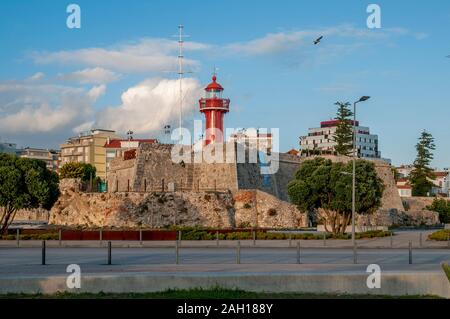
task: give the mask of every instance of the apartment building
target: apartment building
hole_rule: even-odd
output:
[[[27,147],[20,151],[20,157],[40,160],[45,162],[47,169],[52,171],[59,172],[59,169],[61,157],[60,158],[61,152],[57,150],[44,149]]]
[[[70,162],[78,162],[91,164],[96,167],[97,176],[104,180],[106,179],[106,150],[104,146],[108,140],[115,139],[122,139],[116,133],[115,131],[102,129],[92,129],[89,133],[81,134],[79,136],[68,139],[67,142],[61,145],[61,166]]]
[[[334,152],[337,144],[333,139],[340,121],[336,120],[331,120],[329,121],[320,122],[320,127],[316,128],[310,128],[307,136],[300,137],[300,145],[303,152],[313,151]],[[356,137],[356,145],[359,157],[368,159],[375,158],[381,158],[381,152],[379,151],[378,136],[370,133],[369,127],[360,126],[358,121],[355,122],[357,134]],[[354,124],[352,120],[350,124]]]

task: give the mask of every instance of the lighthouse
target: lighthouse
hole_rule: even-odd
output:
[[[212,77],[212,81],[205,89],[206,97],[199,100],[200,112],[204,114],[206,122],[205,130],[205,137],[204,142],[205,146],[214,143],[224,143],[224,114],[229,112],[230,99],[222,98],[223,88],[218,82],[215,73]]]

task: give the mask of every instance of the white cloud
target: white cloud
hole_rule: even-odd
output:
[[[71,130],[75,133],[80,133],[89,131],[94,127],[95,121],[90,121],[83,123],[76,127]]]
[[[41,84],[29,83],[25,82],[12,82],[0,83],[0,133],[17,134],[27,134],[44,133],[68,129],[86,121],[85,119],[93,116],[92,109],[93,99],[82,89],[51,84]]]
[[[38,72],[28,78],[27,81],[30,82],[37,82],[43,80],[45,76],[45,74],[41,72]]]
[[[426,35],[420,34],[413,34],[405,28],[384,28],[380,30],[372,30],[365,28],[356,28],[350,25],[342,25],[340,26],[308,30],[271,33],[267,34],[263,37],[244,42],[233,43],[225,46],[225,52],[233,54],[237,54],[250,56],[267,55],[289,52],[303,47],[313,47],[313,41],[320,36],[324,37],[319,47],[325,46],[331,41],[336,44],[335,40],[350,39],[357,40],[359,44],[366,41],[385,40],[397,36],[414,35],[417,39]],[[355,41],[339,45],[355,46]]]
[[[67,74],[59,74],[58,79],[65,81],[73,81],[78,82],[82,84],[105,84],[119,79],[120,75],[114,72],[100,67],[94,68],[89,68],[71,73]]]
[[[103,84],[103,85],[96,86],[89,90],[88,95],[92,100],[93,102],[97,101],[97,99],[105,94],[106,90],[106,85]]]
[[[179,97],[178,93],[179,85],[179,80],[159,79],[153,78],[146,80],[135,86],[130,88],[122,94],[122,105],[115,107],[110,107],[98,113],[96,124],[99,127],[107,127],[122,132],[132,129],[137,134],[153,132],[159,132],[162,128],[164,124],[169,124],[175,122],[179,116]],[[202,93],[201,85],[198,80],[191,78],[183,79],[184,95],[183,112],[186,114],[197,106],[198,100]]]
[[[162,39],[145,38],[135,43],[129,43],[117,45],[109,48],[103,48],[95,47],[69,51],[49,52],[35,52],[32,56],[33,60],[39,64],[49,64],[53,63],[70,64],[79,64],[97,68],[104,68],[126,73],[138,73],[156,71],[172,71],[176,70],[177,62],[177,54],[178,45],[177,41],[173,41]],[[208,49],[209,45],[193,42],[185,42],[185,51],[203,50]],[[191,66],[197,66],[199,62],[189,59],[185,59],[185,64]]]

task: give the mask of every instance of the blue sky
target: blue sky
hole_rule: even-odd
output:
[[[187,69],[194,71],[186,82],[186,126],[194,119],[201,119],[196,103],[202,92],[202,87],[209,82],[214,65],[219,68],[218,78],[231,102],[231,111],[225,118],[226,127],[250,127],[280,128],[282,151],[298,146],[298,138],[321,121],[334,117],[336,101],[353,101],[363,95],[373,96],[370,101],[360,105],[358,119],[379,136],[382,155],[393,159],[394,164],[413,162],[415,154],[414,146],[421,130],[426,129],[435,136],[437,148],[433,165],[441,168],[450,166],[450,91],[448,87],[450,72],[450,44],[447,31],[450,27],[450,2],[445,0],[421,1],[324,1],[138,1],[110,1],[94,0],[58,1],[6,0],[0,2],[0,137],[21,146],[56,147],[78,131],[94,126],[110,126],[122,132],[132,128],[139,136],[160,136],[163,124],[176,122],[176,45],[177,26],[182,23],[190,37],[186,46]],[[382,29],[368,30],[366,8],[371,2],[381,6]],[[76,2],[81,8],[81,29],[68,29],[66,25],[66,6]],[[325,37],[319,46],[312,45],[312,41],[322,33]]]

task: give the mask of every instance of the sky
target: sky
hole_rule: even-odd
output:
[[[164,125],[170,124],[175,128],[178,119],[177,42],[178,25],[183,24],[187,35],[184,52],[186,77],[184,81],[184,126],[191,127],[193,119],[203,119],[198,110],[198,102],[216,67],[218,80],[225,89],[224,95],[231,99],[230,111],[225,118],[225,127],[232,128],[280,128],[280,151],[298,148],[299,136],[306,135],[309,128],[319,126],[319,122],[335,117],[335,101],[353,102],[363,95],[371,96],[370,100],[358,105],[357,119],[378,136],[382,156],[391,159],[395,165],[414,162],[416,140],[425,128],[435,137],[436,148],[433,166],[441,168],[450,167],[450,91],[448,87],[450,75],[450,45],[447,32],[450,28],[450,2],[446,0],[347,1],[255,0],[200,1],[88,0],[2,0],[0,7],[0,139],[26,147],[56,148],[68,138],[93,128],[115,129],[123,135],[129,130],[134,131],[136,137],[156,137],[161,139]],[[367,25],[367,6],[373,2],[381,7],[381,29],[369,29]],[[73,2],[81,8],[81,28],[67,28],[67,6]],[[312,43],[320,35],[325,36],[318,46]]]

